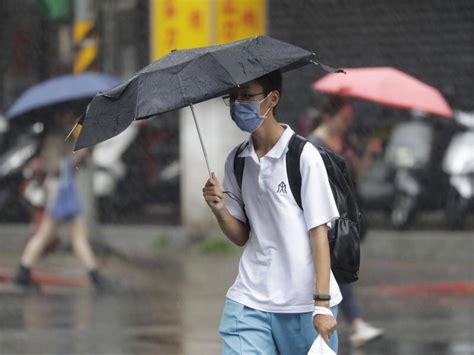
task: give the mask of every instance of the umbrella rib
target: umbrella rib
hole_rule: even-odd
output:
[[[226,67],[221,64],[214,55],[213,52],[206,52],[199,56],[200,57],[202,57],[208,55],[213,59],[215,63],[217,63],[220,67],[224,69],[225,71],[233,81],[234,85],[239,86],[237,82],[233,77]],[[192,63],[192,61],[186,63],[177,71],[179,82],[181,88],[181,78],[179,77],[179,73],[183,71],[186,67]],[[192,60],[195,61],[198,57],[197,57]],[[181,91],[183,95],[183,90],[181,90]],[[261,65],[260,61],[259,64]]]
[[[202,57],[210,53],[206,52],[204,53],[203,53],[198,56],[197,56],[191,60],[184,63],[181,63],[174,67],[180,67],[177,71],[177,73],[179,73],[185,69],[195,61],[197,61],[197,59]]]
[[[201,57],[208,55],[208,56],[212,58],[212,60],[224,70],[232,81],[235,86],[240,86],[240,85],[234,78],[224,65],[221,64],[218,60],[213,54],[213,52],[207,52],[200,56]],[[181,93],[183,98],[185,98],[187,106],[188,104],[189,106],[191,102],[189,99],[186,95],[188,93],[186,93],[182,84],[182,80],[180,74],[187,66],[191,64],[191,62],[188,62],[179,69],[176,73],[179,83]]]
[[[139,89],[141,85],[141,77],[142,76],[138,75],[138,79],[137,88],[135,96],[135,107],[133,121],[137,120],[138,112],[138,99]]]
[[[227,68],[220,63],[214,55],[213,52],[210,52],[208,53],[219,66],[222,67],[232,80],[234,83],[234,85],[240,86],[239,85],[231,74],[227,69]]]
[[[246,45],[241,48],[255,61],[259,64],[264,71],[266,71],[266,69],[259,59],[252,54],[248,49],[249,43],[246,44]]]
[[[181,93],[182,96],[186,102],[186,105],[189,105],[190,103],[185,91],[182,84],[182,81],[180,73],[181,73],[182,69],[176,73],[178,80],[179,86]]]
[[[308,61],[313,64],[320,67],[327,72],[332,73],[338,73],[347,74],[343,69],[339,68],[334,68],[325,64],[324,64],[319,61],[315,59],[311,59]],[[315,56],[315,53],[313,53],[313,56]]]

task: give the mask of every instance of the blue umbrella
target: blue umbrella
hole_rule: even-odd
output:
[[[107,90],[120,83],[119,79],[105,74],[85,73],[78,75],[66,75],[44,81],[35,85],[23,93],[13,104],[6,113],[7,119],[11,119],[25,114],[37,109],[41,109],[46,108],[52,105],[68,102],[84,99],[89,99],[93,97],[99,92]]]

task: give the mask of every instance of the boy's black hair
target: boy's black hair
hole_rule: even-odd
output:
[[[280,94],[280,98],[282,94],[282,75],[280,70],[276,70],[274,71],[269,73],[256,79],[255,79],[262,87],[264,91],[264,96],[268,95],[271,91],[278,91]]]

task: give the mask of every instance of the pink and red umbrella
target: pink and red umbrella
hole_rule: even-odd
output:
[[[372,68],[354,68],[344,69],[347,75],[335,74],[328,74],[314,83],[313,88],[318,91],[330,94],[353,97],[370,101],[391,107],[422,111],[424,112],[451,118],[454,113],[440,92],[435,88],[397,69],[390,67],[374,67]]]

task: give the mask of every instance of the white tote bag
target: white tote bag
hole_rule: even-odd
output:
[[[322,338],[322,337],[318,335],[318,336],[311,347],[308,353],[308,355],[336,355],[336,354],[328,345]]]

